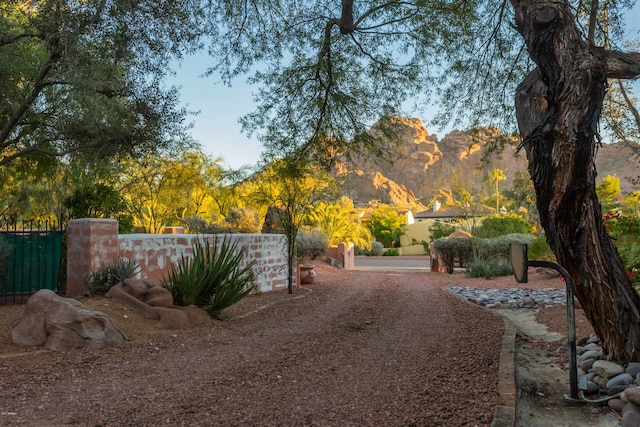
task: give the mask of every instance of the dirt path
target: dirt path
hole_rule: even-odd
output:
[[[351,272],[336,273],[323,269],[318,283],[295,292],[293,297],[282,292],[253,296],[227,311],[228,319],[191,331],[156,331],[148,321],[104,299],[90,298],[87,304],[107,313],[133,339],[121,347],[99,351],[91,350],[56,353],[26,350],[11,344],[4,335],[0,341],[0,425],[112,425],[331,426],[490,426],[496,399],[496,378],[503,323],[498,316],[462,301],[441,289],[448,284],[447,276],[427,273],[397,274]],[[7,335],[13,317],[17,309],[0,305],[0,328]]]

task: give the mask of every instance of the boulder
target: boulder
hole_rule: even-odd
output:
[[[61,351],[76,348],[99,348],[119,344],[127,339],[126,335],[116,328],[109,317],[104,314],[90,309],[73,299],[60,297],[51,290],[40,290],[28,299],[22,320],[11,332],[11,336],[14,343],[27,346],[42,346],[51,350]]]
[[[210,318],[206,311],[195,306],[181,307],[173,305],[173,299],[171,293],[161,286],[147,281],[134,279],[126,279],[125,281],[114,286],[104,296],[111,298],[115,301],[132,309],[146,318],[159,321],[154,326],[160,329],[185,329],[210,322]]]

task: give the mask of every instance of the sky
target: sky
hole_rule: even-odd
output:
[[[180,98],[182,105],[191,111],[199,111],[197,115],[188,117],[193,124],[191,134],[194,139],[202,144],[204,152],[214,157],[221,157],[227,167],[236,169],[246,165],[255,165],[260,159],[262,148],[256,137],[251,138],[242,133],[238,118],[255,110],[252,93],[258,89],[245,84],[242,77],[235,80],[232,87],[226,87],[214,77],[201,77],[212,61],[204,53],[185,58],[180,64],[173,64],[176,75],[167,82],[180,88]],[[637,37],[640,30],[640,5],[636,5],[628,15],[627,36],[631,38]],[[424,109],[427,116],[414,116],[426,123],[430,121],[437,110],[437,103]],[[437,134],[440,139],[451,131],[451,128],[433,129],[427,128],[428,132]],[[636,89],[640,88],[640,84],[636,84]],[[640,94],[639,89],[635,94]]]

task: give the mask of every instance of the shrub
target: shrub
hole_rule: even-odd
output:
[[[224,225],[234,232],[239,233],[260,233],[262,225],[260,215],[259,213],[250,209],[231,207],[229,210],[229,214],[224,221]]]
[[[208,223],[203,219],[196,216],[186,217],[181,220],[181,222],[187,229],[188,233],[193,234],[218,234],[231,233],[235,231],[227,224]]]
[[[377,241],[372,241],[371,244],[371,250],[361,249],[361,253],[367,256],[382,256],[384,253],[384,248],[383,244]]]
[[[473,233],[475,237],[486,238],[493,238],[504,235],[513,234],[525,234],[533,232],[533,226],[522,218],[521,216],[514,214],[507,214],[505,215],[494,215],[483,219],[481,224]]]
[[[434,245],[436,250],[439,254],[444,266],[449,274],[453,273],[454,262],[457,258],[461,265],[464,265],[473,258],[473,249],[471,239],[467,237],[457,237],[455,238],[441,238],[434,241]]]
[[[431,238],[430,242],[426,242],[425,250],[426,250],[428,254],[428,243],[432,242],[440,238],[446,237],[456,231],[456,229],[454,225],[437,220],[429,227],[429,231],[431,234]],[[423,246],[425,243],[423,240]]]
[[[400,254],[400,252],[399,248],[386,248],[388,249],[384,249],[383,256],[399,256]]]
[[[470,262],[467,266],[467,271],[466,273],[467,277],[471,277],[475,278],[479,277],[483,277],[487,279],[494,277],[495,273],[494,263],[486,259],[482,258],[478,258]]]
[[[454,261],[458,260],[461,266],[468,266],[471,261],[476,260],[480,258],[490,260],[508,259],[510,252],[510,243],[515,242],[530,244],[536,237],[529,234],[510,234],[490,239],[482,239],[465,237],[453,238],[442,238],[435,241],[434,244],[435,248],[439,254],[448,273],[453,273]],[[474,244],[475,246],[475,252],[476,256],[474,256]]]
[[[89,277],[85,278],[85,285],[93,295],[105,295],[110,289],[110,288],[139,273],[140,269],[139,265],[136,261],[123,257],[117,257],[111,264],[103,265],[96,271],[92,271]]]
[[[317,256],[324,254],[329,244],[329,237],[321,228],[301,228],[300,229],[296,237],[296,257],[302,259],[306,256],[310,257],[313,261]]]
[[[237,244],[224,237],[220,242],[215,238],[212,245],[208,240],[202,243],[197,239],[192,247],[193,251],[192,257],[188,257],[183,254],[177,264],[173,265],[168,278],[163,279],[162,286],[170,291],[175,305],[186,306],[194,304],[201,308],[205,308],[211,317],[218,317],[221,311],[239,301],[251,292],[253,286],[254,274],[252,270],[253,262],[244,267],[240,267],[244,251],[238,250]]]
[[[556,259],[547,241],[546,236],[543,235],[535,239],[531,243],[528,247],[528,259],[535,260],[552,261]]]

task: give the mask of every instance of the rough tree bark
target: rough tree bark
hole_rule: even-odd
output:
[[[598,142],[597,128],[608,77],[628,78],[638,76],[638,55],[607,51],[588,44],[576,24],[576,20],[567,1],[510,0],[515,11],[516,27],[524,39],[530,56],[538,67],[519,86],[516,96],[517,119],[528,161],[528,168],[535,187],[542,226],[559,263],[568,270],[574,282],[575,293],[595,331],[602,341],[606,353],[614,360],[640,360],[640,298],[631,285],[621,260],[604,226],[601,209],[595,190],[596,169],[594,160]]]

